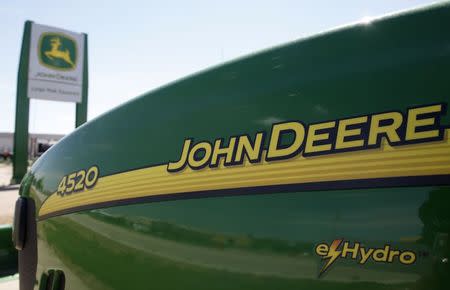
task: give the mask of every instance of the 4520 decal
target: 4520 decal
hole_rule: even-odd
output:
[[[89,189],[93,188],[96,184],[99,176],[99,170],[97,166],[93,166],[86,170],[83,169],[64,176],[61,180],[58,186],[57,193],[58,195],[62,196],[76,192],[84,191],[85,189]]]

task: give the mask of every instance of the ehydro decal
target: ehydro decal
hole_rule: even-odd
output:
[[[377,263],[393,263],[397,261],[403,265],[412,265],[416,260],[416,255],[413,251],[407,250],[399,250],[395,249],[390,245],[386,245],[381,248],[365,247],[359,242],[352,243],[348,241],[344,241],[343,239],[336,239],[331,244],[323,243],[318,244],[315,249],[315,253],[321,257],[324,263],[319,273],[319,277],[327,271],[330,267],[338,258],[342,258],[354,260],[359,264],[362,265],[366,264],[370,260]]]

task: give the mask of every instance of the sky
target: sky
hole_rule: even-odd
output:
[[[84,0],[70,1],[0,0],[0,33],[2,37],[0,48],[0,132],[14,132],[17,73],[24,22],[28,20],[77,32],[88,33],[89,83],[88,120],[146,92],[183,77],[215,65],[280,44],[299,39],[340,26],[385,14],[435,3],[440,1],[414,0],[309,0],[237,1],[233,0],[221,1],[138,1],[134,0],[118,1]],[[30,103],[30,116],[29,131],[33,133],[45,133],[66,134],[74,130],[75,118],[75,104],[32,99]]]

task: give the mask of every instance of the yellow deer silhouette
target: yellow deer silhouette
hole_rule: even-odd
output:
[[[63,60],[73,68],[75,65],[71,59],[69,50],[67,49],[64,51],[59,49],[61,46],[61,41],[59,37],[55,37],[50,40],[50,42],[51,50],[43,52],[48,58],[53,60],[54,58],[61,59]]]

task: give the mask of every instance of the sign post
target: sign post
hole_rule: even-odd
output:
[[[71,102],[76,103],[76,116],[75,127],[79,126],[86,122],[87,118],[88,84],[87,39],[87,35],[83,33],[77,33],[53,27],[37,24],[26,20],[19,65],[16,106],[16,117],[14,139],[13,175],[11,183],[19,183],[26,173],[28,166],[28,135],[29,113],[29,98],[58,101]]]
[[[29,100],[27,96],[28,70],[29,61],[30,43],[32,21],[26,21],[25,24],[20,57],[19,65],[16,102],[16,114],[14,138],[13,161],[13,175],[11,183],[19,183],[26,173],[28,165],[28,136],[29,114]]]
[[[76,112],[75,127],[79,127],[80,126],[87,121],[87,114],[88,92],[88,60],[87,47],[88,43],[87,38],[87,34],[84,34],[85,38],[84,39],[84,48],[83,69],[83,73],[81,98],[81,102],[76,104]]]

